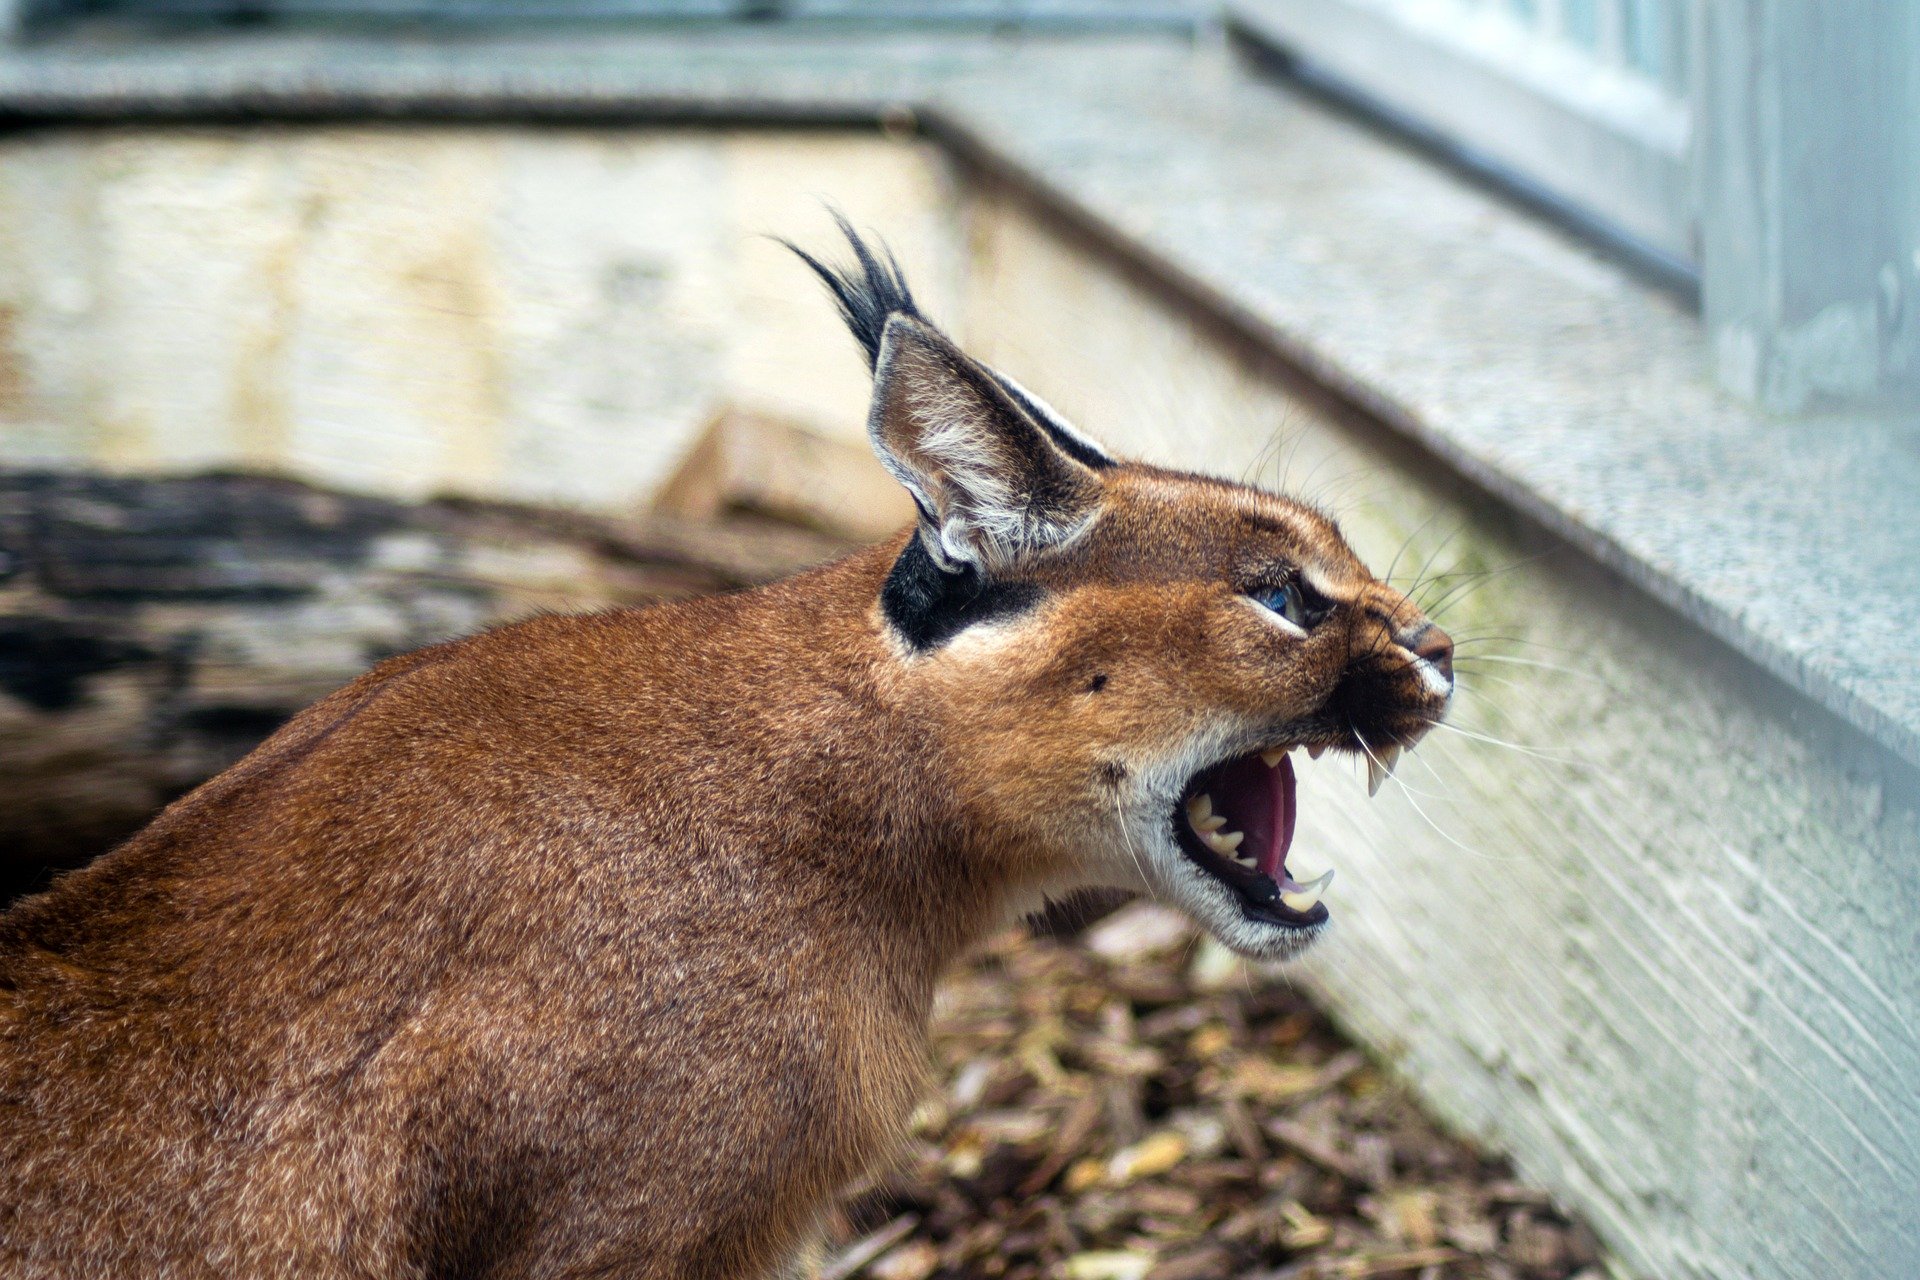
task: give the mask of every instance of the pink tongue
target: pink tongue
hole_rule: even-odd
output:
[[[1205,778],[1200,788],[1211,796],[1213,811],[1228,818],[1225,829],[1245,832],[1243,851],[1253,851],[1257,870],[1277,882],[1281,881],[1294,832],[1296,817],[1296,780],[1291,758],[1284,756],[1277,766],[1269,768],[1257,754],[1227,763]]]

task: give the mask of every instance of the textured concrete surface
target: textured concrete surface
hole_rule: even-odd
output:
[[[965,239],[964,329],[1009,368],[1116,445],[1233,472],[1259,468],[1337,507],[1370,558],[1408,573],[1489,573],[1446,609],[1467,672],[1459,730],[1435,735],[1376,803],[1335,766],[1307,771],[1304,847],[1342,870],[1334,895],[1341,926],[1309,977],[1348,1022],[1405,1069],[1457,1124],[1503,1146],[1588,1214],[1643,1276],[1813,1280],[1920,1275],[1914,1187],[1920,1180],[1920,822],[1914,814],[1920,695],[1907,640],[1919,579],[1920,428],[1878,420],[1765,421],[1712,390],[1698,320],[1591,252],[1319,106],[1257,81],[1214,51],[1155,41],[840,40],[812,45],[753,37],[373,45],[281,38],[66,48],[0,57],[0,102],[27,119],[197,114],[368,115],[825,123],[907,117],[1025,195],[940,212]],[[1022,201],[1035,199],[1081,231],[1071,243],[1036,230]],[[857,361],[842,348],[821,366],[858,379]],[[892,230],[885,202],[855,212]],[[1329,407],[1326,388],[1371,417]]]

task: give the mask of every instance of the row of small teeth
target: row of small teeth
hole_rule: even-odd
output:
[[[1377,751],[1368,751],[1368,796],[1376,796],[1385,779],[1392,776],[1403,753],[1403,747],[1397,746],[1381,746]],[[1286,748],[1275,748],[1260,753],[1260,758],[1270,768],[1276,767],[1288,752]],[[1318,759],[1327,748],[1319,745],[1311,745],[1305,748],[1310,759]]]
[[[1368,792],[1370,797],[1376,796],[1385,779],[1392,776],[1403,753],[1402,746],[1382,746],[1376,751],[1368,751]],[[1277,767],[1288,751],[1284,748],[1275,748],[1260,753],[1260,757],[1269,768]],[[1318,759],[1326,750],[1325,746],[1311,745],[1305,748],[1310,759]]]
[[[1277,767],[1280,762],[1287,754],[1289,748],[1275,748],[1260,752],[1260,758],[1270,768]],[[1324,745],[1309,745],[1304,748],[1310,759],[1318,760],[1327,749]]]
[[[1211,798],[1208,793],[1199,793],[1187,802],[1187,814],[1191,828],[1211,850],[1252,867],[1255,860],[1251,854],[1243,857],[1236,852],[1244,839],[1244,833],[1236,831],[1229,832],[1223,831],[1227,821],[1226,816],[1213,813]]]

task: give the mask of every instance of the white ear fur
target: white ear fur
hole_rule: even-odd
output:
[[[1069,441],[1083,453],[1103,463],[1111,464],[1117,461],[1104,447],[1084,434],[1046,401],[1010,376],[997,370],[992,370],[994,377],[1017,397],[1030,412],[1042,419],[1054,434]]]
[[[935,329],[898,313],[887,321],[878,353],[869,432],[880,460],[910,492],[921,512],[921,538],[933,560],[950,573],[968,565],[990,574],[1077,535],[1091,521],[1100,482],[1094,472],[1063,452],[989,371],[971,361]]]

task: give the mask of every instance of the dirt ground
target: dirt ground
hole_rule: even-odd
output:
[[[1556,1210],[1546,1194],[1516,1182],[1505,1165],[1442,1133],[1392,1078],[1356,1049],[1286,980],[1256,975],[1173,913],[1139,904],[1101,921],[1076,940],[1004,935],[946,984],[935,1020],[940,1096],[921,1109],[904,1166],[846,1203],[834,1224],[824,1280],[992,1277],[1062,1280],[1208,1280],[1219,1277],[1457,1280],[1599,1280],[1604,1274],[1591,1232]]]

